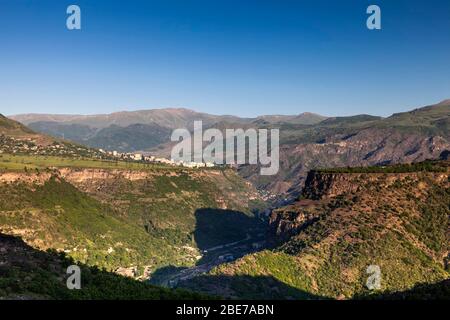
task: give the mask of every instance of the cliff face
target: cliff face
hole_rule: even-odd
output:
[[[444,173],[401,173],[329,173],[317,171],[310,171],[307,176],[302,193],[302,198],[317,200],[335,197],[340,195],[356,193],[364,189],[365,184],[375,183],[381,188],[389,188],[392,184],[401,183],[407,180],[411,180],[418,181],[426,177],[438,184],[440,184],[447,179],[448,174]]]
[[[418,162],[424,161],[428,159],[438,159],[446,154],[450,148],[450,137],[446,135],[429,135],[423,132],[412,130],[407,132],[386,128],[372,128],[346,134],[331,134],[319,143],[305,143],[293,141],[287,144],[280,144],[280,171],[269,179],[258,175],[259,169],[255,166],[245,166],[240,170],[240,174],[260,188],[279,194],[293,198],[297,197],[301,193],[306,181],[307,176],[310,171],[318,168],[351,167]]]
[[[32,173],[12,172],[4,172],[0,174],[0,183],[6,183],[4,184],[12,183],[16,183],[35,184],[42,185],[50,179],[54,175],[50,172],[38,173]]]
[[[448,188],[448,181],[449,177],[448,173],[442,172],[419,172],[397,173],[331,173],[316,171],[311,171],[308,174],[300,199],[292,204],[272,211],[269,222],[272,230],[273,239],[276,243],[280,243],[284,242],[304,228],[313,223],[318,219],[329,204],[335,202],[336,198],[343,199],[347,198],[353,200],[373,202],[367,204],[367,208],[373,206],[377,201],[379,194],[386,194],[391,190],[399,186],[413,184],[418,187],[413,196],[420,196],[421,192],[434,186],[439,186],[443,188]]]
[[[365,175],[367,176],[365,177],[360,174],[353,174],[355,175],[347,174],[323,173],[315,171],[310,171],[307,176],[302,194],[305,198],[317,200],[324,198],[337,196],[344,193],[351,193],[355,192],[360,188],[360,184],[354,182],[358,182],[362,178],[368,178],[373,180],[377,177]]]
[[[169,194],[173,192],[181,191],[180,196],[191,194],[199,194],[197,188],[202,188],[206,191],[212,191],[205,196],[211,196],[213,207],[219,206],[223,209],[238,210],[248,210],[251,200],[259,201],[259,195],[249,182],[244,181],[231,170],[223,171],[219,170],[179,171],[168,169],[144,170],[107,169],[89,168],[54,168],[46,170],[24,172],[10,171],[0,172],[0,183],[12,184],[19,183],[43,185],[52,178],[62,179],[72,184],[82,191],[103,200],[117,196],[114,192],[122,192],[123,183],[132,185],[138,189],[154,183],[159,183],[163,184],[162,194]],[[146,193],[142,190],[135,190],[142,197],[153,197],[155,193]],[[177,186],[176,180],[184,185]],[[160,191],[155,190],[158,194]]]
[[[209,287],[222,288],[230,296],[260,297],[259,291],[279,291],[283,297],[301,297],[306,293],[317,297],[348,298],[373,293],[366,287],[367,268],[373,264],[381,269],[381,287],[378,292],[403,291],[420,284],[430,284],[449,278],[448,262],[450,238],[450,179],[447,161],[431,167],[427,165],[417,166],[418,171],[410,172],[416,166],[378,168],[378,173],[366,168],[359,170],[347,169],[353,173],[339,172],[310,172],[302,198],[292,204],[273,211],[270,218],[274,250],[267,250],[247,256],[231,264],[216,268],[199,286],[210,283]],[[250,274],[254,279],[271,278],[280,282],[254,283],[255,290],[248,284],[244,292],[238,290],[245,285],[231,278]],[[224,283],[211,285],[215,277]],[[293,290],[285,291],[286,285]]]
[[[150,225],[158,229],[170,231],[176,229],[188,232],[193,232],[195,227],[195,213],[197,209],[206,208],[216,208],[224,210],[237,210],[249,214],[252,200],[258,200],[259,196],[250,183],[246,182],[230,170],[223,172],[219,170],[192,171],[188,172],[165,169],[150,171],[93,169],[62,169],[58,171],[62,178],[101,202],[112,205],[124,215],[130,215],[140,220],[143,225]]]

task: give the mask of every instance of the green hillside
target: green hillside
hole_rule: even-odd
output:
[[[122,219],[109,207],[81,192],[65,181],[56,178],[52,178],[42,186],[29,186],[24,184],[0,185],[0,224],[2,232],[10,234],[28,233],[22,236],[28,242],[44,248],[51,248],[70,251],[70,255],[79,261],[113,270],[120,266],[143,265],[156,265],[168,262],[176,262],[177,254],[176,250],[160,239],[147,234],[145,230]],[[114,252],[108,252],[108,248],[113,248]]]
[[[132,268],[134,276],[144,276],[162,266],[193,266],[201,256],[200,250],[220,244],[243,239],[250,232],[260,232],[262,226],[249,209],[251,205],[248,199],[251,189],[243,180],[232,171],[208,170],[187,170],[179,172],[170,168],[135,169],[103,168],[96,166],[92,168],[61,168],[65,175],[56,169],[30,169],[19,171],[6,170],[0,173],[0,232],[20,236],[33,247],[44,249],[51,248],[63,251],[78,261],[112,270]],[[232,221],[227,221],[230,226],[224,225],[220,209],[225,207],[236,211],[250,222],[246,224],[236,224]],[[208,209],[218,214],[206,215],[199,209]],[[8,184],[5,179],[12,176],[15,180]],[[97,174],[101,177],[91,179],[92,174]],[[76,179],[87,177],[85,182]],[[213,226],[212,232],[205,225]],[[126,178],[127,174],[137,178]],[[80,162],[85,165],[90,163]]]
[[[76,168],[81,169],[85,168],[94,169],[107,169],[130,170],[134,171],[138,170],[149,171],[157,171],[163,169],[173,172],[194,172],[194,170],[186,168],[168,166],[164,164],[118,161],[99,159],[89,157],[80,155],[69,156],[45,155],[38,155],[16,154],[2,153],[4,154],[0,154],[0,169],[11,171],[40,170],[45,170],[48,168]]]
[[[348,298],[382,294],[386,292],[399,292],[408,290],[420,284],[429,285],[450,278],[448,266],[450,201],[450,193],[448,172],[378,173],[327,174],[323,177],[319,174],[310,183],[309,188],[326,191],[327,196],[319,200],[303,199],[293,204],[275,211],[271,218],[276,248],[249,255],[233,263],[219,266],[207,275],[181,284],[181,286],[206,292],[215,292],[231,298],[264,298],[261,292],[270,292],[277,298]],[[370,291],[366,286],[367,275],[366,270],[369,265],[378,265],[381,270],[381,286],[380,290]]]
[[[404,130],[417,130],[423,133],[430,134],[437,134],[449,137],[450,133],[450,100],[446,100],[436,105],[429,106],[413,110],[413,111],[395,114],[377,124],[376,126],[382,128],[394,128]]]
[[[335,117],[326,119],[316,124],[307,126],[301,125],[281,124],[280,131],[283,132],[282,137],[282,143],[292,144],[295,143],[309,143],[320,142],[325,139],[337,135],[344,137],[355,134],[363,130],[377,130],[381,129],[386,130],[400,130],[400,132],[406,132],[418,134],[439,134],[448,137],[450,134],[449,128],[450,114],[450,100],[446,100],[438,104],[417,109],[407,112],[395,114],[388,118],[384,118],[367,115],[362,115],[343,117]]]
[[[0,286],[0,299],[103,299],[194,299],[204,299],[205,296],[182,290],[171,290],[154,286],[96,268],[78,264],[81,270],[81,290],[69,290],[66,285],[67,273],[67,267],[76,263],[76,262],[62,254],[51,251],[46,252],[37,250],[29,246],[18,238],[0,234]]]

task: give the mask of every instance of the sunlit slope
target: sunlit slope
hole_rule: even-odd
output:
[[[257,196],[249,185],[232,171],[199,170],[196,174],[191,171],[179,172],[170,168],[152,170],[97,168],[55,168],[51,169],[29,169],[21,171],[6,170],[0,173],[0,232],[20,236],[32,246],[43,249],[52,248],[65,252],[79,261],[113,270],[121,269],[124,273],[141,276],[165,265],[192,265],[201,258],[200,247],[196,240],[202,220],[197,210],[209,208],[236,210],[252,222],[253,216],[249,209],[252,204],[250,199]],[[247,235],[249,224],[230,228],[235,231],[231,236],[225,226],[215,225],[216,231],[210,243],[202,238],[202,247],[244,239]],[[260,224],[254,218],[255,228]],[[209,217],[214,226],[214,216]]]
[[[448,262],[449,242],[450,191],[448,163],[428,165],[388,167],[385,173],[377,167],[372,174],[368,168],[357,169],[313,173],[309,176],[302,199],[293,204],[272,212],[271,223],[276,249],[264,251],[246,256],[236,262],[218,267],[209,274],[180,285],[206,292],[217,292],[229,297],[260,298],[348,298],[409,290],[418,285],[430,285],[449,278]],[[379,290],[371,291],[365,286],[369,275],[366,271],[370,265],[380,266],[381,274],[381,286]],[[411,168],[417,168],[417,172],[412,172]]]

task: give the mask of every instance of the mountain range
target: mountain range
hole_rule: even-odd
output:
[[[194,121],[202,121],[205,127],[211,127],[223,123],[229,123],[240,126],[285,123],[311,125],[317,123],[327,118],[316,114],[308,113],[292,116],[274,115],[262,116],[255,118],[243,118],[227,115],[220,116],[197,112],[182,108],[169,108],[126,112],[120,112],[104,115],[61,115],[39,114],[27,114],[11,116],[10,118],[23,123],[35,131],[85,144],[92,147],[129,152],[146,150],[169,141],[172,130],[179,128],[187,128],[192,130]]]
[[[187,128],[192,131],[194,121],[201,120],[205,127],[226,128],[280,128],[280,169],[277,175],[268,177],[259,175],[260,169],[257,165],[240,166],[240,175],[254,184],[258,189],[273,193],[280,199],[295,199],[300,193],[308,171],[312,169],[340,166],[359,166],[408,162],[414,162],[438,158],[448,153],[450,149],[450,100],[445,100],[437,104],[415,109],[409,112],[398,113],[386,118],[368,115],[360,115],[340,117],[326,117],[311,113],[288,116],[284,115],[269,115],[252,118],[241,118],[229,115],[217,116],[181,108],[160,109],[113,113],[108,115],[65,115],[31,114],[10,116],[38,132],[56,137],[60,137],[90,146],[109,150],[128,151],[146,151],[153,155],[169,157],[173,143],[169,142],[172,130],[176,128]]]

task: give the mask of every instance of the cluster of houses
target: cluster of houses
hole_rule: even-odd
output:
[[[30,138],[24,137],[16,138],[0,134],[0,153],[36,155],[43,156],[68,156],[72,157],[79,156],[84,156],[97,159],[102,159],[103,155],[97,151],[98,150],[67,143],[59,142],[55,141],[51,144],[39,142],[37,138]]]
[[[50,156],[82,156],[97,159],[117,160],[132,161],[150,163],[158,163],[173,166],[180,166],[190,168],[194,168],[215,167],[216,165],[210,162],[190,162],[176,161],[169,159],[152,156],[144,155],[140,153],[124,153],[116,151],[107,151],[103,149],[99,149],[84,147],[70,143],[58,142],[54,142],[46,145],[40,144],[32,138],[13,138],[0,133],[0,153],[37,155]]]
[[[102,149],[99,149],[100,152],[108,155],[114,158],[122,160],[143,162],[150,163],[159,163],[174,166],[179,166],[191,168],[212,167],[216,164],[209,162],[191,162],[175,161],[170,159],[162,158],[151,156],[144,155],[140,153],[123,153],[116,151],[106,151]]]

